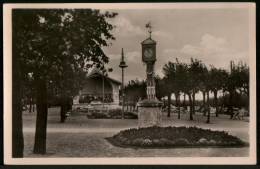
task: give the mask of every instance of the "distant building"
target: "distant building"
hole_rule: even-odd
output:
[[[101,72],[97,69],[93,69],[87,76],[85,80],[84,79],[84,84],[83,89],[79,92],[79,96],[75,97],[74,100],[74,104],[81,103],[89,103],[97,101],[98,102],[103,102],[103,79],[104,81],[104,103],[111,104],[115,104],[119,105],[119,88],[121,84],[121,82],[114,79],[108,76],[104,76],[102,72]]]

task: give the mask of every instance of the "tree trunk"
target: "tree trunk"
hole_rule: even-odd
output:
[[[66,116],[66,112],[67,108],[66,101],[65,97],[62,97],[61,99],[61,103],[60,108],[61,106],[60,113],[60,122],[63,123],[65,122]]]
[[[63,123],[65,122],[66,116],[66,108],[67,110],[66,106],[66,102],[65,104],[63,100],[60,107],[60,122]]]
[[[193,90],[192,97],[193,102],[192,100],[192,105],[193,109],[192,107],[192,113],[195,114],[195,93]]]
[[[63,95],[61,99],[61,103],[60,118],[60,122],[63,123],[64,123],[67,118],[67,112],[71,111],[72,109],[73,100],[71,100],[71,97],[67,95]]]
[[[19,66],[19,64],[17,60],[17,57],[13,57],[13,67],[15,67],[13,70],[13,77],[12,82],[13,80],[12,91],[13,91],[12,94],[12,157],[15,158],[22,158],[23,156],[24,145],[23,132],[22,127],[23,129],[22,114],[22,103],[21,84],[21,76]]]
[[[209,91],[207,91],[207,110],[208,114],[207,115],[207,119],[206,123],[210,123],[210,109],[209,96]]]
[[[35,108],[34,97],[32,97],[32,111],[35,112]]]
[[[192,107],[193,109],[192,103],[193,105],[192,100],[191,94],[188,94],[189,98],[190,114],[190,120],[193,120],[193,112]]]
[[[216,111],[216,117],[218,117],[218,112],[219,114],[218,109],[218,102],[217,95],[217,91],[212,92],[214,93],[214,103]]]
[[[187,110],[186,101],[186,94],[184,94],[183,106],[185,110]]]
[[[179,93],[175,93],[176,103],[176,105],[178,113],[178,119],[180,119],[180,97],[179,99],[180,95]]]
[[[47,90],[46,81],[42,79],[38,79],[40,80],[37,80],[36,92],[37,94],[36,99],[37,111],[36,128],[35,139],[34,148],[33,152],[36,154],[45,154],[46,152],[46,138],[47,120],[47,109],[48,111],[47,104]]]
[[[29,101],[29,113],[33,112],[32,111],[32,98],[30,96]]]
[[[206,92],[204,91],[202,92],[203,96],[203,116],[206,116],[206,108],[205,110],[206,106],[205,98]]]
[[[230,93],[229,98],[229,104],[228,111],[230,114],[230,119],[234,118],[233,117],[233,90],[232,90],[228,93]]]
[[[170,117],[171,109],[171,93],[168,93],[168,112],[167,117]]]

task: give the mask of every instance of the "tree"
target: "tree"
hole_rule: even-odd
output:
[[[36,92],[37,117],[34,149],[34,153],[44,154],[46,151],[46,138],[47,116],[47,89],[51,82],[62,91],[67,88],[63,86],[74,76],[78,76],[81,71],[87,72],[90,65],[95,65],[99,66],[110,61],[101,48],[109,45],[109,41],[115,39],[111,33],[113,26],[107,22],[107,18],[114,18],[117,14],[108,12],[102,13],[98,10],[84,9],[78,9],[74,10],[68,9],[34,9],[30,10],[16,9],[13,12],[13,52],[14,64],[17,64],[21,75],[14,75],[22,81],[24,76],[31,72],[34,80],[33,84]],[[21,110],[17,108],[13,113],[13,120],[19,120],[14,124],[13,128],[20,128],[15,133],[21,133]],[[16,96],[17,100],[13,100],[19,104],[22,97]],[[14,141],[22,142],[22,138],[17,136]],[[15,149],[20,152],[19,146],[14,146]],[[18,90],[22,84],[16,83]]]
[[[207,109],[206,96],[206,95],[209,90],[208,82],[209,84],[208,76],[208,72],[209,74],[207,67],[203,64],[202,63],[201,67],[199,79],[199,85],[198,87],[199,89],[202,93],[203,98],[202,105],[199,109],[199,111],[203,111],[203,115],[206,116]]]
[[[176,69],[175,64],[171,62],[169,62],[163,66],[164,80],[164,84],[166,84],[165,87],[167,91],[168,103],[167,101],[168,107],[167,105],[168,109],[167,108],[168,113],[167,116],[170,117],[171,107],[171,99],[172,93],[175,87],[174,84],[174,77]]]
[[[233,116],[233,108],[235,104],[236,101],[234,100],[235,94],[236,96],[237,91],[241,91],[241,93],[245,93],[248,97],[249,95],[249,69],[247,65],[240,62],[239,64],[235,65],[233,61],[231,61],[231,69],[225,84],[224,91],[226,91],[229,93],[228,112],[230,113],[230,117],[232,120]]]
[[[168,62],[165,66],[164,64],[163,70],[165,78],[165,84],[166,84],[165,88],[167,89],[168,93],[168,117],[170,116],[171,94],[174,93],[176,105],[178,110],[178,119],[180,119],[180,94],[184,80],[184,76],[183,76],[185,71],[184,66],[183,64],[179,63],[178,59],[176,57],[176,63],[172,62]]]
[[[157,75],[156,77],[155,75],[155,82],[156,86],[155,84],[156,94],[156,98],[160,100],[161,100],[161,98],[166,96],[167,95],[167,91],[165,87],[166,85],[164,80]]]
[[[233,74],[236,74],[237,87],[240,92],[241,95],[244,94],[248,97],[249,97],[249,69],[248,65],[241,62],[236,66],[235,66],[233,70]]]
[[[176,68],[175,81],[174,79],[175,83],[175,88],[174,92],[175,94],[176,102],[178,113],[178,119],[180,119],[180,104],[181,106],[180,97],[183,87],[183,83],[184,85],[186,81],[187,80],[185,74],[186,76],[186,71],[187,67],[186,64],[179,62],[177,58],[176,60]]]
[[[176,57],[176,62],[169,62],[163,67],[163,71],[165,76],[165,82],[166,86],[165,88],[167,92],[168,90],[168,116],[170,116],[170,101],[171,95],[173,92],[175,96],[175,100],[178,112],[178,119],[180,119],[180,105],[181,107],[180,98],[181,92],[183,92],[187,94],[189,96],[190,106],[192,106],[191,92],[193,86],[191,86],[192,82],[190,76],[191,78],[191,72],[190,72],[187,64],[179,62],[177,58]],[[192,119],[192,114],[190,118]]]
[[[127,101],[134,102],[132,103],[136,103],[138,102],[140,98],[144,98],[146,95],[146,82],[144,81],[140,81],[136,79],[137,80],[132,80],[128,82],[128,83],[125,87],[125,92]]]
[[[218,91],[222,90],[223,88],[223,84],[226,82],[227,78],[227,73],[226,71],[222,69],[218,69],[212,66],[209,72],[209,79],[208,81],[210,90],[213,92],[214,96],[214,104],[216,111],[216,117],[218,117],[219,110],[218,107]]]
[[[206,72],[207,74],[207,69],[205,65],[199,60],[191,58],[191,63],[189,67],[190,76],[191,80],[190,82],[192,86],[192,113],[195,114],[195,104],[196,100],[195,97],[196,93],[200,90],[200,85],[204,82],[205,76]]]
[[[13,97],[12,104],[12,151],[12,155],[14,158],[23,157],[23,153],[24,145],[23,135],[22,126],[23,126],[22,119],[22,96],[21,92],[22,88],[22,82],[20,79],[22,78],[21,67],[19,61],[20,60],[16,57],[13,57],[13,61],[12,66],[16,68],[12,70],[14,71],[13,72],[12,83],[13,83],[12,90],[12,99]],[[16,47],[14,46],[13,50],[15,51]],[[15,55],[15,53],[12,54]],[[13,38],[14,40],[14,35]]]
[[[192,120],[193,120],[193,112],[192,110],[193,106],[192,99],[193,83],[192,74],[190,70],[190,65],[183,63],[182,64],[183,70],[182,77],[184,80],[181,87],[181,91],[186,95],[188,95],[189,104],[190,110],[190,114],[189,119]]]

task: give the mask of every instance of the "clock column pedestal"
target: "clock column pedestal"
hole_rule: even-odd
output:
[[[160,126],[162,121],[162,113],[161,109],[162,105],[162,102],[158,101],[155,97],[155,99],[145,99],[139,102],[138,103],[138,127],[147,127],[156,126]]]
[[[162,110],[161,112],[162,103],[156,97],[155,83],[154,76],[154,65],[155,61],[153,62],[147,62],[147,72],[146,70],[147,78],[147,86],[146,91],[147,95],[147,99],[141,100],[143,101],[138,102],[138,127],[142,127],[159,126],[161,125],[162,117]]]

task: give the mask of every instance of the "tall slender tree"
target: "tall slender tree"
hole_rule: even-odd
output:
[[[233,108],[236,102],[234,98],[237,94],[237,91],[241,91],[243,88],[248,97],[249,95],[249,69],[247,65],[241,62],[236,65],[232,60],[231,63],[231,67],[230,72],[226,81],[224,89],[225,93],[227,91],[229,94],[228,108],[228,112],[230,115],[231,120],[233,117]]]
[[[189,69],[191,75],[192,93],[192,112],[194,115],[195,111],[195,105],[196,101],[195,96],[198,91],[199,93],[200,87],[201,82],[203,82],[205,78],[205,73],[207,73],[206,66],[200,60],[191,58],[191,63]]]
[[[167,105],[168,103],[167,108],[168,108],[167,111],[168,111],[167,116],[170,117],[171,109],[171,97],[175,87],[174,80],[175,73],[176,69],[176,65],[172,62],[168,62],[168,63],[164,65],[163,69],[164,77],[165,85],[166,83],[165,87],[167,90],[167,99],[168,97]]]
[[[222,69],[218,69],[212,66],[209,72],[209,82],[208,80],[210,90],[213,92],[214,98],[214,106],[216,110],[216,117],[218,117],[219,110],[218,105],[218,92],[222,90],[223,89],[223,85],[226,81],[227,80],[226,75],[227,75],[226,71]]]

